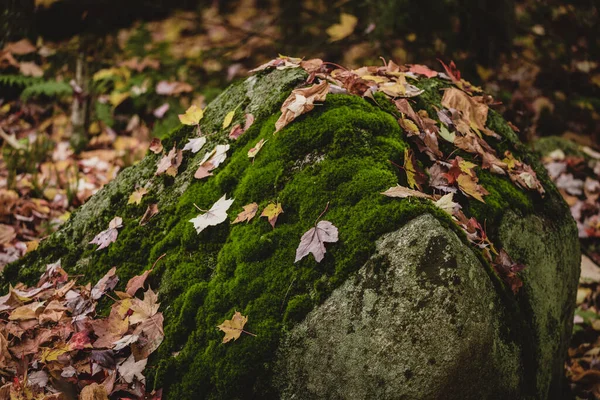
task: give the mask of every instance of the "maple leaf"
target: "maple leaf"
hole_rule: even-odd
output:
[[[299,261],[310,253],[312,253],[316,261],[319,262],[323,259],[326,251],[324,243],[328,242],[333,243],[338,241],[338,229],[330,221],[319,221],[316,225],[305,233],[302,237],[296,252],[295,262]]]
[[[122,378],[128,383],[132,383],[135,378],[140,382],[145,383],[145,378],[142,372],[145,368],[148,360],[147,359],[143,359],[139,361],[136,361],[132,353],[117,369]]]
[[[143,187],[138,187],[130,196],[127,204],[135,204],[139,205],[144,195],[148,193],[147,189]]]
[[[177,150],[174,145],[167,155],[163,156],[159,161],[157,165],[157,170],[155,173],[157,176],[165,173],[170,176],[177,176],[177,171],[182,162],[183,157],[181,150]]]
[[[405,198],[410,197],[415,197],[428,199],[432,199],[432,196],[429,195],[420,191],[414,190],[398,185],[390,188],[384,192],[380,193],[389,197]]]
[[[163,150],[163,146],[160,139],[158,138],[153,138],[149,146],[149,150],[156,154],[158,154],[162,152]]]
[[[353,15],[345,13],[340,13],[340,23],[335,24],[327,28],[326,32],[330,37],[329,41],[332,42],[338,41],[345,38],[353,33],[358,21],[357,17]]]
[[[485,202],[482,196],[489,194],[485,189],[481,186],[470,176],[466,174],[460,174],[456,180],[458,184],[459,189],[465,194],[470,196],[484,203]]]
[[[79,400],[108,400],[108,394],[106,388],[102,385],[94,382],[90,384],[85,386],[84,386],[79,396]]]
[[[35,302],[15,308],[11,313],[8,318],[11,321],[23,321],[33,319],[37,319],[39,313],[43,312],[44,306],[43,302]]]
[[[132,313],[130,317],[130,324],[134,325],[147,319],[155,315],[159,309],[160,303],[157,303],[158,298],[156,294],[149,288],[144,294],[144,300],[142,301],[136,298],[131,299],[131,305],[130,309]]]
[[[158,205],[155,203],[151,203],[153,204],[149,204],[144,214],[140,220],[139,225],[143,226],[147,224],[151,218],[159,213]]]
[[[245,117],[245,122],[243,128],[242,128],[240,124],[236,124],[231,130],[229,134],[229,138],[235,140],[236,140],[245,132],[250,128],[254,121],[254,116],[251,114],[246,114]]]
[[[419,168],[412,150],[405,148],[404,155],[404,164],[403,166],[407,176],[407,182],[409,186],[414,189],[415,187],[422,191],[422,185],[427,182],[427,177],[425,173]]]
[[[526,268],[525,265],[514,262],[505,250],[501,249],[492,263],[492,265],[501,278],[509,285],[514,294],[518,293],[519,289],[524,284],[517,274],[519,272]]]
[[[260,217],[266,217],[273,228],[274,230],[278,217],[283,211],[281,204],[282,203],[269,203],[265,208],[261,214]]]
[[[266,140],[264,139],[260,139],[259,142],[256,143],[253,148],[251,148],[248,152],[248,157],[254,159],[263,146],[266,142]]]
[[[329,83],[324,80],[320,83],[304,88],[294,89],[281,107],[282,114],[276,122],[275,125],[276,128],[275,133],[279,131],[300,115],[310,111],[314,108],[314,101],[325,101],[329,88]]]
[[[97,338],[93,344],[94,348],[111,348],[114,346],[114,342],[120,339],[128,331],[129,325],[129,317],[120,313],[118,308],[121,307],[121,303],[117,301],[113,306],[107,319],[94,320],[90,321],[90,326]],[[128,306],[126,310],[130,310]]]
[[[189,150],[193,153],[197,153],[198,151],[202,149],[207,140],[206,137],[198,137],[200,138],[195,138],[189,139],[187,144],[186,144],[182,150],[183,151]]]
[[[193,87],[187,83],[183,82],[169,82],[164,80],[157,83],[155,88],[155,92],[160,95],[176,95],[182,93],[193,92]]]
[[[442,100],[442,105],[447,108],[451,109],[455,109],[461,112],[464,119],[471,128],[480,131],[487,132],[489,131],[485,128],[488,112],[488,105],[480,101],[478,101],[461,90],[456,88],[449,88],[444,91],[444,94]]]
[[[200,165],[194,175],[195,179],[202,179],[209,176],[214,175],[210,172],[218,167],[227,157],[227,152],[231,146],[227,145],[217,145],[212,151],[207,153],[204,157],[200,163]]]
[[[223,195],[206,213],[200,214],[196,217],[188,221],[193,223],[194,227],[198,233],[202,232],[206,227],[210,226],[214,226],[219,224],[223,222],[227,219],[227,211],[230,207],[234,200],[235,199],[226,199],[226,195]]]
[[[187,109],[185,114],[179,114],[178,116],[181,123],[185,125],[197,125],[203,117],[203,110],[195,105],[192,105]]]
[[[125,290],[127,294],[133,297],[137,291],[138,290],[143,287],[146,280],[148,276],[152,271],[152,269],[148,270],[147,270],[143,273],[130,279],[127,284]]]
[[[118,278],[116,274],[116,267],[113,267],[105,274],[91,290],[91,299],[97,300],[106,292],[111,290],[115,287],[118,282]]]
[[[118,217],[114,217],[109,224],[109,228],[97,234],[88,244],[97,244],[99,245],[96,251],[100,250],[109,246],[111,243],[116,241],[118,234],[118,229],[122,227],[122,218]]]
[[[238,214],[236,218],[232,223],[233,224],[239,223],[244,221],[249,222],[256,214],[258,210],[258,204],[254,202],[243,206],[244,210]]]
[[[443,196],[434,202],[435,205],[449,214],[453,215],[463,207],[458,203],[453,201],[453,193],[448,193]]]
[[[145,340],[138,340],[132,347],[132,351],[136,360],[146,358],[158,348],[162,342],[164,338],[163,324],[164,320],[162,313],[157,313],[140,323],[136,328],[133,334],[143,338]]]
[[[437,72],[432,70],[426,66],[424,65],[414,64],[410,66],[409,71],[410,72],[417,74],[426,76],[427,78],[431,78],[437,76],[438,74]]]
[[[216,327],[222,331],[226,333],[222,340],[222,343],[226,343],[232,340],[236,340],[240,337],[242,333],[246,333],[255,336],[257,336],[251,333],[244,330],[243,329],[248,320],[248,316],[243,316],[240,312],[236,311],[233,316],[231,320],[226,320],[221,324]]]

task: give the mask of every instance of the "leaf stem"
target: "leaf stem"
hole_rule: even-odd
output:
[[[320,218],[327,212],[330,202],[328,201],[325,208],[317,218],[314,223],[315,227],[317,223]]]

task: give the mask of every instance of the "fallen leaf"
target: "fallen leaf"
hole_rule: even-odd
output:
[[[160,139],[158,138],[153,138],[150,144],[149,149],[151,151],[156,154],[158,154],[162,152],[163,150],[163,146]]]
[[[447,212],[448,214],[453,215],[463,207],[458,203],[453,201],[453,193],[448,193],[443,196],[434,202],[435,205],[441,209]]]
[[[485,202],[482,196],[489,194],[485,189],[476,182],[473,178],[466,174],[460,174],[456,180],[458,184],[459,189],[465,194],[470,196],[484,203]]]
[[[162,313],[157,313],[139,324],[134,331],[134,335],[142,336],[143,340],[138,340],[132,347],[132,351],[136,360],[138,360],[146,358],[158,348],[162,342],[164,338],[163,324],[164,320]]]
[[[519,272],[526,268],[524,264],[519,264],[513,261],[503,248],[501,249],[492,263],[492,265],[501,278],[509,285],[514,294],[518,293],[519,289],[524,284],[517,274]]]
[[[148,360],[147,359],[143,359],[139,361],[135,361],[134,356],[130,355],[122,364],[117,367],[117,369],[122,378],[128,383],[132,383],[135,378],[140,382],[145,383],[145,378],[142,372],[145,368]]]
[[[419,168],[413,151],[408,148],[405,148],[404,155],[404,164],[403,166],[407,176],[407,183],[412,189],[416,188],[422,191],[422,185],[427,184],[427,175]]]
[[[88,244],[97,244],[99,245],[96,251],[100,250],[109,246],[112,242],[116,241],[118,234],[118,228],[122,228],[122,218],[118,217],[114,217],[109,224],[109,228],[97,234]]]
[[[275,133],[282,129],[300,115],[310,111],[314,108],[314,101],[325,101],[329,89],[329,85],[327,81],[323,80],[322,82],[306,88],[294,89],[290,95],[285,101],[281,107],[282,114],[277,121],[275,125],[276,128]]]
[[[444,91],[444,94],[442,100],[442,105],[447,108],[451,109],[455,109],[461,112],[464,118],[472,129],[476,129],[480,131],[486,131],[485,124],[487,119],[488,109],[488,105],[482,102],[477,100],[458,88],[449,88]]]
[[[319,221],[316,225],[305,233],[302,237],[296,252],[295,262],[299,261],[310,253],[312,253],[316,261],[319,262],[323,259],[326,251],[324,243],[328,242],[333,243],[338,241],[338,229],[330,221]]]
[[[165,113],[169,110],[170,106],[169,103],[164,103],[153,111],[153,115],[157,118],[159,119],[163,118]]]
[[[191,153],[196,153],[200,150],[201,150],[207,140],[206,137],[198,137],[200,138],[195,138],[189,139],[187,144],[186,144],[182,150],[184,151],[189,150],[193,152]]]
[[[266,140],[264,139],[260,139],[248,152],[248,157],[254,159],[263,146],[266,142]]]
[[[212,175],[211,171],[218,167],[227,157],[227,152],[231,146],[227,145],[217,145],[212,151],[207,153],[202,160],[199,166],[194,175],[195,179],[202,179]]]
[[[398,185],[390,188],[387,191],[380,193],[389,197],[405,198],[410,197],[415,197],[428,199],[432,199],[432,196],[422,192]]]
[[[7,244],[13,241],[17,236],[15,229],[12,226],[4,224],[0,224],[0,245]]]
[[[168,175],[173,177],[177,175],[178,169],[182,162],[183,156],[182,151],[177,149],[174,145],[172,149],[168,154],[163,156],[159,161],[157,165],[157,170],[154,175],[162,175],[164,172]]]
[[[349,14],[345,13],[341,13],[340,18],[340,23],[335,24],[327,28],[326,32],[330,37],[329,41],[332,42],[337,41],[343,39],[352,34],[357,24],[358,20],[354,15]]]
[[[165,80],[158,82],[155,88],[155,92],[160,95],[176,95],[181,93],[185,93],[192,92],[193,88],[190,84],[183,82],[170,82]]]
[[[105,293],[111,290],[115,287],[118,282],[118,278],[116,274],[116,267],[113,267],[105,274],[91,290],[91,295],[92,299],[97,300]]]
[[[32,62],[21,62],[19,66],[20,73],[25,76],[40,77],[42,77],[44,72],[42,68],[36,64]]]
[[[130,196],[127,204],[135,204],[139,205],[144,195],[148,193],[147,189],[143,187],[138,187]]]
[[[196,217],[188,221],[193,223],[194,227],[198,233],[202,232],[206,227],[210,226],[214,226],[219,224],[223,222],[227,219],[227,211],[230,207],[234,200],[235,199],[226,199],[226,195],[223,195],[206,213],[200,214]]]
[[[22,39],[18,41],[6,44],[3,49],[3,51],[6,51],[14,55],[25,55],[36,51],[36,47],[27,39]]]
[[[234,224],[239,223],[244,221],[249,222],[256,214],[258,210],[258,204],[254,202],[243,206],[243,211],[239,213],[235,220],[231,223]]]
[[[222,127],[224,129],[228,128],[231,124],[235,115],[235,110],[231,110],[233,111],[228,112],[225,117],[223,121]]]
[[[181,123],[185,125],[197,125],[203,117],[203,110],[195,105],[192,105],[187,109],[185,114],[179,114],[178,116]]]
[[[243,329],[248,320],[248,316],[243,316],[241,313],[236,311],[233,316],[231,320],[226,320],[221,324],[217,326],[221,331],[225,332],[225,335],[222,340],[222,343],[226,343],[232,340],[237,340],[241,336],[242,332],[246,332]]]
[[[417,74],[426,76],[428,78],[432,78],[438,75],[438,73],[437,72],[432,70],[428,67],[424,65],[414,64],[410,66],[409,71],[414,73]]]
[[[149,204],[146,210],[139,223],[140,226],[143,226],[147,224],[151,218],[159,213],[158,205],[155,203],[151,203],[153,204]]]
[[[108,400],[108,394],[104,386],[94,382],[90,384],[83,387],[79,396],[79,400]]]
[[[282,203],[269,203],[265,208],[261,214],[260,217],[266,217],[273,228],[274,230],[278,217],[283,211],[281,204]]]

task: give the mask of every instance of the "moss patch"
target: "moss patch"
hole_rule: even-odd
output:
[[[94,282],[113,266],[117,266],[121,290],[128,279],[150,267],[159,256],[165,254],[151,275],[150,284],[158,289],[165,317],[165,341],[152,357],[145,373],[150,387],[165,387],[167,398],[269,398],[277,396],[270,391],[271,362],[282,334],[325,298],[375,252],[375,240],[427,211],[460,234],[448,215],[427,201],[416,199],[391,199],[379,194],[397,183],[406,184],[404,173],[388,161],[401,165],[404,149],[408,146],[388,101],[377,96],[380,107],[356,96],[329,95],[326,102],[273,136],[279,107],[291,89],[306,76],[301,71],[289,70],[259,75],[237,84],[223,93],[207,110],[200,129],[210,137],[205,150],[210,151],[215,144],[226,143],[226,133],[219,129],[225,114],[241,104],[235,120],[242,121],[244,112],[252,112],[258,120],[231,148],[228,160],[209,178],[198,182],[192,176],[204,150],[193,156],[186,152],[178,177],[153,177],[159,156],[151,154],[133,168],[129,168],[78,211],[64,228],[42,244],[39,250],[6,268],[1,283],[21,281],[35,282],[45,264],[62,258],[63,267]],[[507,208],[526,214],[533,212],[537,204],[546,207],[547,201],[516,188],[507,178],[476,170],[483,184],[490,192],[485,204],[465,201],[467,211],[489,225],[498,220]],[[239,225],[222,224],[197,234],[189,220],[199,214],[194,205],[207,209],[224,194],[236,200],[229,212],[231,221],[246,203],[257,202],[261,210],[271,201],[281,201],[284,211],[273,230],[264,217]],[[309,229],[329,201],[329,210],[324,218],[339,227],[340,243],[328,245],[326,258],[318,265],[310,255],[294,265],[295,250],[303,233]],[[216,326],[230,317],[237,310],[250,317],[246,329],[258,336],[246,336],[224,346]],[[125,221],[118,238],[109,248],[98,252],[87,242],[117,214]],[[417,82],[427,91],[415,101],[433,116],[433,106],[439,107],[439,89],[447,84],[434,79]],[[519,155],[506,124],[496,117],[494,128],[504,139],[492,145],[499,149],[505,146]],[[150,183],[150,192],[139,206],[125,205],[136,184]],[[195,132],[186,126],[170,134],[164,141],[166,149],[181,144]],[[137,225],[148,203],[158,202],[160,213],[143,227]],[[269,140],[252,163],[246,153],[260,138]]]

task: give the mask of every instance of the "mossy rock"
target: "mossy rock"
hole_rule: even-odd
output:
[[[499,115],[491,111],[487,124],[503,137],[490,144],[500,152],[508,149],[535,168],[547,192],[545,197],[516,188],[508,178],[477,169],[481,184],[489,191],[485,204],[460,197],[464,212],[486,224],[489,237],[517,261],[529,265],[522,275],[525,284],[517,296],[498,278],[478,249],[473,247],[448,215],[424,199],[391,199],[380,194],[392,185],[407,183],[403,171],[397,168],[409,143],[398,124],[391,104],[382,96],[376,96],[377,103],[352,95],[328,95],[326,101],[273,136],[280,106],[293,88],[307,79],[303,70],[266,71],[233,85],[208,106],[199,128],[211,138],[205,150],[229,141],[221,123],[228,112],[237,108],[234,124],[251,112],[257,120],[231,147],[228,159],[207,179],[197,181],[192,176],[205,151],[194,155],[186,152],[177,177],[153,176],[160,156],[151,153],[138,164],[127,169],[79,209],[63,227],[23,259],[6,267],[0,282],[5,290],[9,282],[35,283],[47,264],[61,259],[64,269],[94,282],[113,266],[117,266],[121,290],[128,279],[151,267],[163,253],[150,276],[150,285],[158,291],[165,318],[165,341],[151,358],[145,373],[149,389],[163,387],[166,399],[279,398],[505,398],[542,399],[558,392],[571,325],[578,272],[579,250],[575,226],[565,204],[538,164]],[[246,203],[257,202],[261,208],[276,200],[284,207],[274,230],[263,217],[236,226],[225,222],[197,234],[189,220],[199,213],[194,205],[207,209],[224,194],[236,200],[229,211],[230,222]],[[296,246],[329,202],[325,218],[339,228],[339,242],[328,244],[325,259],[319,264],[310,256],[294,264]],[[245,329],[256,334],[223,345],[217,326],[236,311],[249,317]],[[436,78],[412,82],[426,91],[416,99],[418,109],[432,110],[440,105],[440,90],[449,84]],[[117,215],[125,222],[115,243],[100,251],[88,242]],[[181,127],[163,141],[166,150],[196,135],[194,127]],[[141,206],[126,203],[136,184],[150,186]],[[161,212],[142,227],[138,224],[148,204],[157,203]],[[269,139],[253,163],[246,154],[260,138]]]

